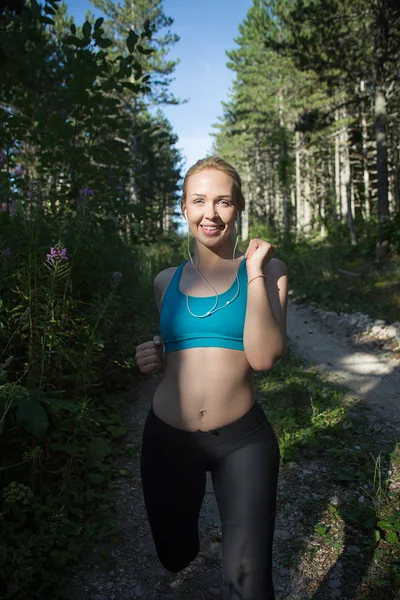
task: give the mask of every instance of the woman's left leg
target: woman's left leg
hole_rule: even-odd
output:
[[[275,600],[272,578],[272,549],[275,519],[277,485],[279,465],[279,448],[275,437],[269,436],[269,440],[256,442],[229,452],[225,457],[219,460],[216,466],[211,472],[222,523],[223,578],[224,582],[225,600]]]

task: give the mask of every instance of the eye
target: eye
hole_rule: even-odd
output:
[[[192,202],[195,204],[199,202],[203,202],[203,200],[201,199],[196,199]]]
[[[231,203],[230,202],[225,200],[221,200],[220,203],[222,203],[228,206],[231,206]]]

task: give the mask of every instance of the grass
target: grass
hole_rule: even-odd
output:
[[[287,263],[290,277],[290,285],[298,299],[307,302],[314,302],[324,309],[347,312],[363,312],[377,319],[382,319],[390,323],[398,320],[400,312],[400,256],[393,255],[380,262],[351,247],[320,240],[297,244],[292,251],[284,251],[280,256]],[[346,271],[356,275],[350,275],[341,271]]]
[[[324,572],[333,572],[339,559],[346,592],[352,591],[354,600],[394,600],[400,593],[400,567],[399,556],[400,512],[398,488],[400,484],[400,453],[398,444],[386,433],[379,432],[379,424],[372,424],[362,406],[343,392],[331,385],[314,369],[306,366],[290,352],[267,374],[256,374],[257,397],[263,405],[279,439],[283,466],[290,474],[286,477],[291,483],[283,489],[285,497],[280,499],[281,506],[291,505],[291,511],[299,512],[303,538],[300,544],[293,540],[288,551],[288,560],[301,565],[311,579],[316,577],[316,563],[324,565]],[[307,487],[307,476],[300,475],[305,467],[314,473],[311,488]],[[327,577],[322,576],[322,581],[315,580],[319,593],[323,593],[327,585]]]

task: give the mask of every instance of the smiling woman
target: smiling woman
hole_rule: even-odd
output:
[[[210,470],[222,521],[223,543],[223,567],[225,599],[264,600],[274,598],[272,579],[272,551],[279,458],[277,439],[263,411],[254,399],[253,370],[269,370],[285,350],[286,336],[287,275],[285,264],[273,258],[274,247],[265,240],[252,239],[244,255],[237,250],[236,219],[244,207],[240,177],[234,168],[218,156],[199,160],[188,172],[184,181],[181,207],[195,242],[194,255],[190,253],[188,236],[188,260],[177,267],[169,267],[155,277],[155,296],[160,315],[160,329],[166,356],[161,355],[159,338],[137,346],[136,357],[142,373],[164,372],[164,376],[154,396],[144,429],[141,460],[142,481],[147,512],[157,552],[162,564],[171,571],[179,571],[194,559],[199,549],[198,518],[205,491],[206,472]]]

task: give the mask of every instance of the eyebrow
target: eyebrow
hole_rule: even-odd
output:
[[[207,195],[196,193],[193,194],[192,193],[190,197],[195,196],[201,197],[203,198],[207,197],[205,196]],[[216,197],[219,198],[232,198],[232,196],[230,195],[220,195]]]

